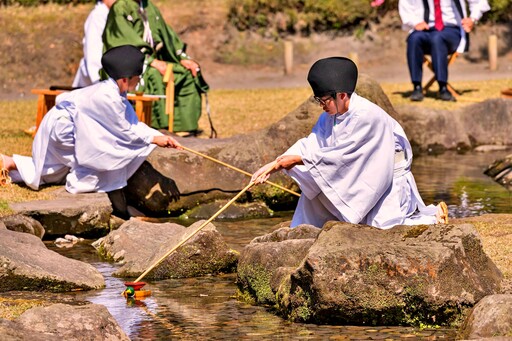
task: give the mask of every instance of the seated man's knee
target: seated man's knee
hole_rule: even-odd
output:
[[[423,31],[414,31],[408,36],[407,41],[407,45],[412,46],[418,47],[423,45],[427,42],[428,38],[427,33]]]

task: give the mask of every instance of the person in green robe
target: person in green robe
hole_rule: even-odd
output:
[[[209,87],[202,77],[199,65],[186,54],[186,45],[165,22],[158,8],[147,0],[117,0],[110,10],[103,34],[104,49],[107,50],[116,46],[129,44],[138,47],[145,55],[145,65],[141,82],[137,90],[151,95],[165,95],[165,86],[163,79],[168,63],[172,63],[175,87],[174,102],[174,122],[169,122],[169,117],[165,109],[165,99],[153,102],[152,119],[152,127],[158,129],[167,129],[171,123],[174,132],[196,135],[198,128],[198,121],[201,114],[201,94],[208,91]]]

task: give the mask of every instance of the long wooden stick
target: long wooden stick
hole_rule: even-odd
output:
[[[218,211],[210,218],[206,221],[198,228],[195,231],[185,238],[174,247],[170,250],[157,261],[141,274],[134,282],[139,282],[143,278],[166,258],[187,241],[196,234],[203,228],[212,221],[226,209],[242,195],[255,184],[252,180],[246,187],[227,203]],[[261,175],[262,176],[268,173],[275,167],[276,162],[272,167],[269,168],[266,172]]]
[[[250,177],[252,177],[252,174],[236,167],[226,163],[207,155],[191,149],[186,147],[182,145],[181,147],[185,150],[205,158],[209,160],[220,164],[233,170],[237,171]],[[301,197],[300,196],[300,194],[296,192],[284,187],[280,185],[267,180],[266,183],[280,189],[289,193],[293,195]]]

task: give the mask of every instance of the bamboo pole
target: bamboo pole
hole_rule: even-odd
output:
[[[142,280],[146,275],[158,265],[166,258],[192,237],[196,235],[199,231],[212,221],[226,209],[242,195],[255,184],[253,181],[250,181],[249,184],[210,218],[198,227],[195,231],[185,238],[174,247],[165,254],[157,261],[141,274],[134,282],[138,282]],[[275,166],[278,162],[274,162],[274,165],[271,167],[264,173],[260,176],[263,176],[271,171]]]
[[[252,177],[252,174],[236,167],[226,163],[207,155],[191,149],[186,147],[182,145],[181,147],[185,150],[192,153],[200,156],[205,158],[209,160],[220,164],[233,170],[237,171],[250,177]],[[280,185],[267,180],[266,183],[280,189],[289,193],[296,196],[300,197],[300,194],[296,192],[284,187]]]

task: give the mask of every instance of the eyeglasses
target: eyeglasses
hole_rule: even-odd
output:
[[[328,101],[333,100],[336,95],[337,94],[330,94],[332,95],[325,96],[322,98],[321,98],[317,96],[313,96],[314,100],[320,105],[322,106],[326,106]]]

